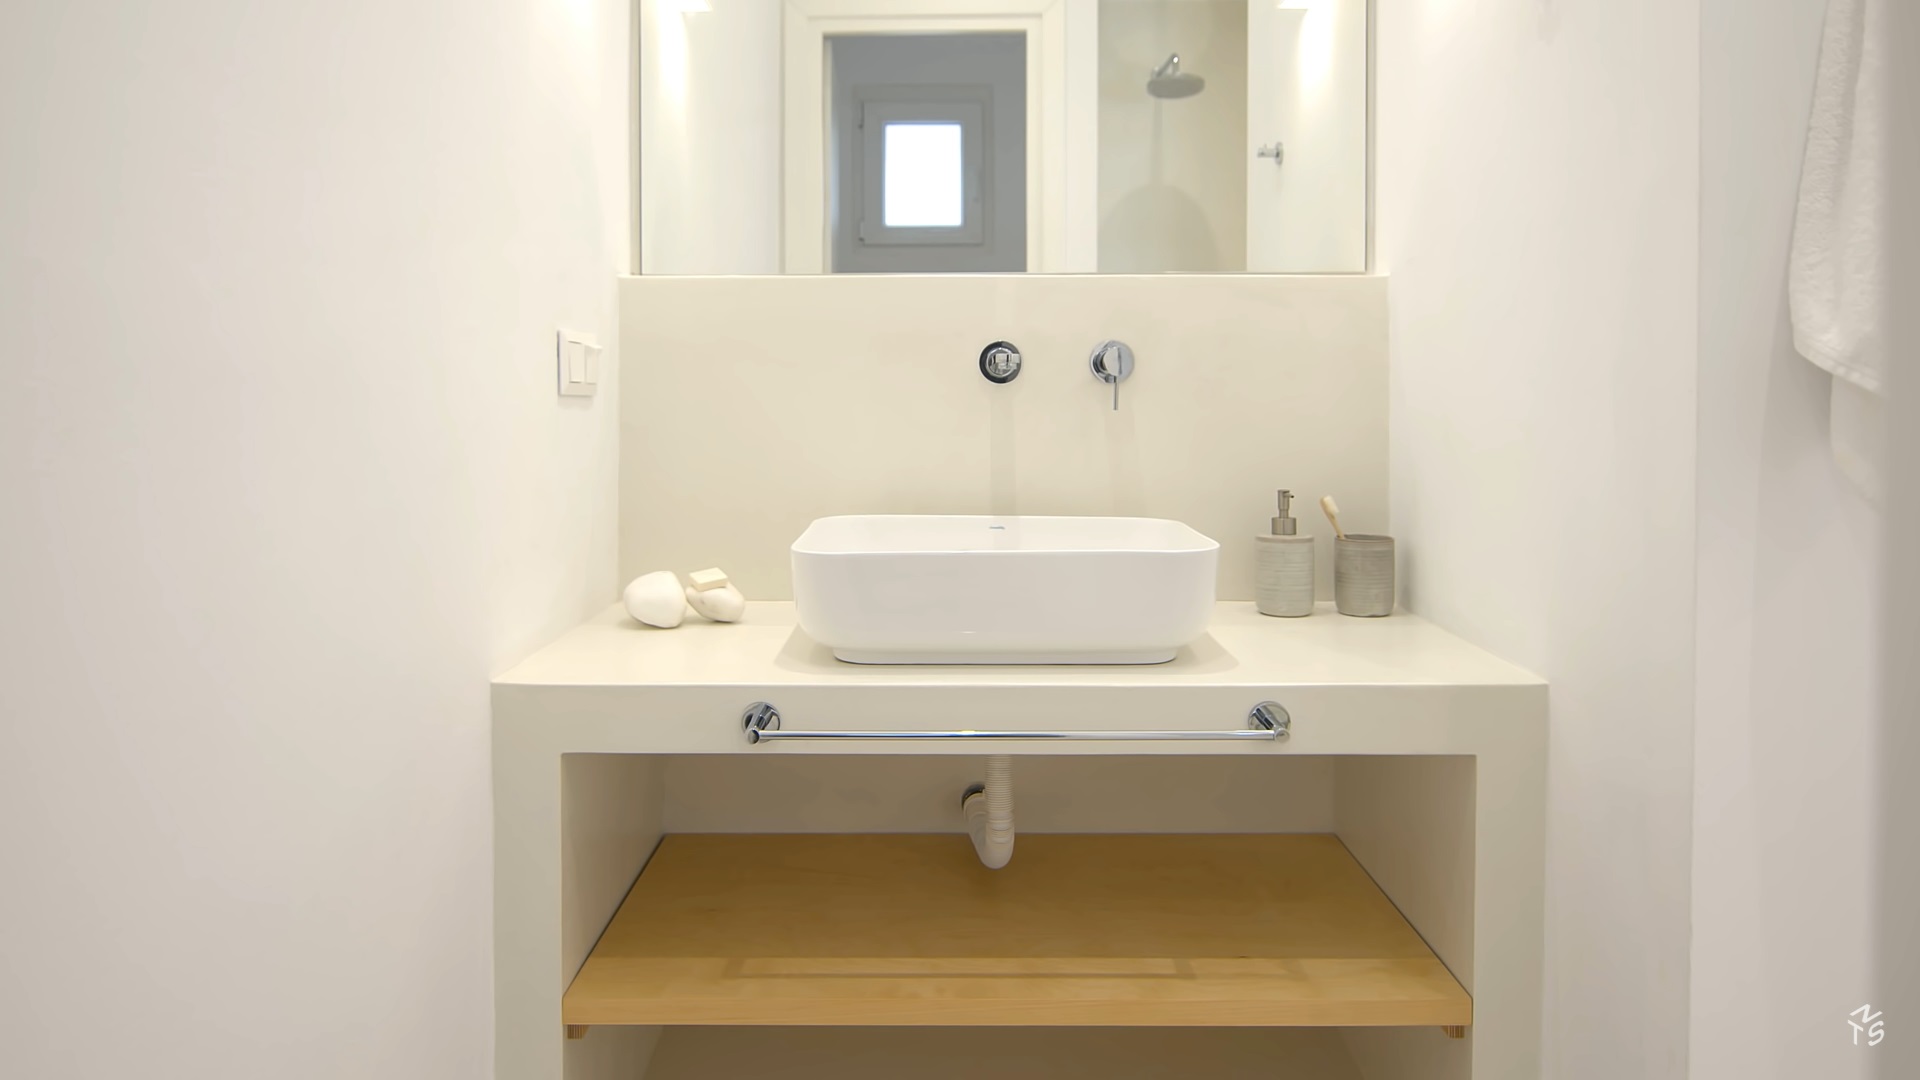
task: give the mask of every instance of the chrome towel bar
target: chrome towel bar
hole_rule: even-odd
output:
[[[772,740],[832,739],[948,739],[1131,741],[1204,741],[1245,740],[1272,741],[1289,736],[1291,717],[1283,706],[1273,701],[1260,702],[1247,713],[1245,729],[1159,730],[1091,730],[991,731],[969,730],[929,731],[830,730],[781,730],[781,714],[772,704],[762,701],[749,706],[742,717],[745,736],[750,745]]]

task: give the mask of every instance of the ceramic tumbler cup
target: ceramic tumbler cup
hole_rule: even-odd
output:
[[[1377,617],[1392,615],[1395,599],[1395,542],[1391,536],[1349,534],[1335,540],[1335,608],[1344,616]]]

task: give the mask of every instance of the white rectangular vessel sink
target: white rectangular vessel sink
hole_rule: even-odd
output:
[[[1219,544],[1180,522],[1146,517],[834,516],[815,520],[792,546],[794,596],[801,629],[846,662],[875,664],[1154,664],[1172,660],[1178,649],[1204,634],[1214,603]]]

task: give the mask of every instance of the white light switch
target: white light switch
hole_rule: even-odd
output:
[[[557,369],[559,393],[564,396],[590,396],[596,393],[599,380],[601,349],[593,335],[561,328],[557,335]]]

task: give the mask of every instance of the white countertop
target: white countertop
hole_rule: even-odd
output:
[[[1312,617],[1293,619],[1262,617],[1249,602],[1219,602],[1208,634],[1166,664],[1135,666],[866,666],[841,662],[798,630],[792,602],[754,602],[740,624],[714,624],[691,616],[679,629],[657,630],[634,622],[617,603],[497,678],[495,685],[521,687],[812,687],[832,689],[872,686],[894,690],[921,687],[1037,688],[1056,687],[1540,687],[1541,679],[1410,614],[1370,620],[1340,616],[1325,602]]]

